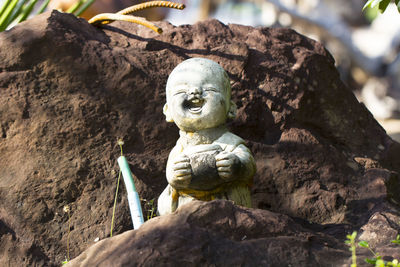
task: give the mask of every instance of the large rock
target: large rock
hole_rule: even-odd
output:
[[[260,259],[273,262],[271,255],[289,263],[299,256],[303,265],[336,265],[349,259],[349,252],[342,244],[346,234],[358,229],[371,243],[375,236],[381,237],[374,243],[384,256],[399,257],[389,243],[400,230],[399,221],[400,186],[398,173],[400,169],[399,144],[391,140],[362,104],[358,103],[350,90],[341,82],[332,58],[322,45],[287,29],[254,28],[237,25],[224,25],[214,20],[178,27],[159,22],[165,33],[158,35],[138,25],[115,22],[99,30],[81,19],[54,11],[37,17],[0,34],[0,254],[0,266],[43,265],[59,265],[67,255],[68,215],[63,212],[64,205],[69,205],[71,210],[70,257],[76,257],[98,238],[103,239],[110,235],[112,207],[118,169],[116,159],[120,153],[116,142],[119,137],[124,139],[124,152],[130,163],[140,196],[148,202],[157,197],[166,185],[165,166],[168,154],[178,137],[178,128],[165,122],[162,111],[168,74],[179,63],[188,57],[206,57],[221,63],[232,79],[233,97],[238,106],[238,116],[230,125],[233,132],[244,138],[254,154],[258,168],[253,187],[253,207],[269,211],[236,208],[224,202],[195,203],[170,216],[149,221],[140,229],[95,245],[94,251],[102,244],[117,244],[119,240],[132,239],[130,245],[140,263],[153,263],[160,259],[173,263],[173,256],[191,250],[186,262],[222,265],[226,262],[240,265],[240,250],[261,249],[251,255],[258,256],[270,248],[276,249]],[[121,233],[132,228],[123,185],[118,201],[115,233]],[[237,223],[225,229],[221,221],[212,219],[222,213],[227,221],[248,216],[251,223]],[[194,237],[180,251],[168,258],[169,246],[180,248],[183,238]],[[123,264],[121,252],[108,250],[108,256]],[[242,240],[227,230],[252,235],[251,240]],[[166,239],[157,240],[157,230],[163,225]],[[298,236],[315,237],[317,241],[304,240],[298,244]],[[278,232],[279,224],[287,225],[289,233]],[[267,232],[253,231],[252,222],[260,229],[263,224]],[[145,244],[155,250],[153,254],[138,245]],[[203,213],[207,224],[193,214]],[[172,234],[177,232],[184,226],[181,236]],[[203,251],[217,249],[225,253]],[[200,220],[187,222],[191,216]],[[140,235],[147,235],[150,240],[143,240]],[[294,245],[297,252],[288,252]],[[195,240],[205,245],[199,248]],[[89,251],[85,255],[98,255]]]
[[[260,209],[251,209],[238,207],[228,201],[218,200],[210,202],[197,202],[181,207],[176,213],[156,218],[143,225],[139,231],[132,230],[118,236],[101,241],[84,252],[66,266],[291,266],[304,266],[308,265],[317,266],[328,266],[333,262],[344,264],[344,260],[347,253],[345,244],[322,234],[315,234],[302,227],[287,216]]]

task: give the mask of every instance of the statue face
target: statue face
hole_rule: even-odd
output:
[[[182,131],[196,131],[215,127],[225,123],[230,105],[230,91],[226,86],[226,81],[227,77],[222,68],[215,62],[205,59],[191,59],[191,62],[184,62],[183,67],[180,65],[172,72],[168,80],[167,87],[167,103],[164,110]]]

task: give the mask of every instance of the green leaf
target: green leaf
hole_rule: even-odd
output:
[[[381,12],[382,13],[385,11],[390,2],[390,0],[382,0],[379,4],[379,9]]]
[[[80,0],[78,1],[67,10],[66,13],[73,13],[83,4],[83,0]]]
[[[39,8],[38,12],[36,13],[39,14],[40,14],[44,12],[46,8],[50,1],[51,0],[45,0]]]
[[[78,16],[82,14],[95,0],[86,0],[82,5],[74,14],[74,15]]]
[[[28,0],[20,0],[17,5],[14,9],[11,16],[7,19],[6,24],[9,25],[13,22],[22,11],[24,6],[27,1]]]
[[[19,23],[27,19],[27,18],[31,13],[38,0],[31,0],[24,8],[21,13],[17,19],[18,23]]]
[[[365,263],[366,262],[370,264],[375,266],[376,262],[376,259],[367,259],[369,258],[365,259]]]
[[[369,248],[369,245],[367,241],[361,241],[357,244],[360,246],[365,248]]]
[[[386,1],[384,0],[377,0],[373,1],[373,2],[370,7],[373,8],[378,5],[383,1]]]
[[[376,261],[376,265],[374,266],[379,267],[385,267],[385,262],[382,260],[380,259]]]
[[[4,12],[7,8],[11,1],[12,0],[8,0],[4,1],[4,2],[0,9],[0,18]]]
[[[5,30],[7,27],[8,26],[7,21],[12,14],[13,11],[17,4],[19,0],[12,0],[10,4],[9,4],[4,12],[0,18],[0,32]]]
[[[390,242],[397,244],[399,244],[400,246],[400,240],[393,240]]]
[[[354,239],[355,239],[357,235],[357,232],[355,231],[354,230],[351,236],[353,240]]]
[[[380,1],[383,1],[381,0],[368,0],[366,4],[364,6],[362,10],[366,9],[368,7],[372,8],[376,6],[378,4],[379,4]]]

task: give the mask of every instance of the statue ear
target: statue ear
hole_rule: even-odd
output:
[[[236,117],[237,111],[237,107],[235,103],[231,100],[230,103],[230,107],[228,113],[228,118],[230,119],[234,119]]]
[[[169,122],[174,122],[169,112],[168,108],[168,104],[166,103],[163,108],[163,112],[166,117],[166,121]]]

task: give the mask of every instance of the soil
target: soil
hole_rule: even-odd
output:
[[[390,138],[365,107],[341,81],[332,57],[322,45],[289,29],[256,28],[239,25],[225,25],[214,19],[176,28],[166,22],[158,22],[165,32],[159,35],[141,26],[123,22],[115,22],[102,28],[96,28],[72,15],[53,11],[36,17],[0,34],[0,219],[0,266],[59,266],[66,256],[68,235],[70,258],[78,257],[71,265],[95,263],[106,258],[118,267],[128,263],[151,266],[157,263],[168,265],[256,265],[297,264],[303,266],[337,266],[350,263],[351,255],[344,243],[346,235],[356,230],[361,238],[370,242],[380,254],[390,258],[400,258],[400,248],[390,242],[400,232],[400,200],[399,161],[400,145]],[[114,195],[119,170],[116,161],[120,153],[117,141],[120,137],[124,142],[123,151],[129,162],[146,216],[152,200],[157,199],[166,185],[165,168],[167,158],[178,137],[178,129],[165,121],[162,109],[165,99],[165,86],[168,75],[177,64],[190,57],[206,57],[220,63],[231,77],[233,99],[238,107],[238,116],[228,124],[231,131],[245,139],[256,160],[257,171],[252,189],[253,209],[239,208],[226,201],[196,202],[183,207],[174,214],[151,219],[137,231],[128,231],[132,228],[124,186],[120,187],[113,239],[109,238]],[[359,249],[360,267],[363,255],[370,256],[367,251]],[[70,209],[69,215],[62,210],[67,204]],[[97,238],[104,240],[91,247]],[[71,232],[66,231],[70,222]]]

